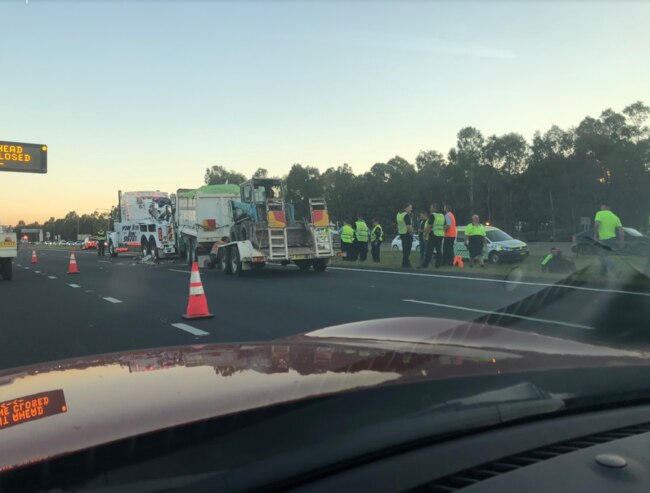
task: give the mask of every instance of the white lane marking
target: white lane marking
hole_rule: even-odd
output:
[[[36,270],[35,272],[34,270],[35,273],[40,274],[41,272]]]
[[[22,265],[18,263],[15,264],[19,267],[22,267]]]
[[[113,262],[103,260],[99,260],[98,262],[103,263],[111,264]]]
[[[185,270],[169,269],[167,270],[174,272],[186,273],[190,273],[192,271]]]
[[[429,305],[439,307],[485,314],[488,315],[494,315],[508,317],[537,322],[559,325],[587,330],[594,330],[594,328],[588,326],[566,322],[519,315],[501,312],[477,309],[461,306],[438,303],[411,299],[404,299],[405,302]]]
[[[472,277],[463,275],[457,275],[430,274],[410,272],[388,271],[370,269],[335,267],[329,267],[328,270],[338,270],[359,272],[414,276],[440,278],[451,279],[463,281],[471,280],[474,281],[498,283],[535,286],[548,287],[552,287],[579,290],[597,292],[615,293],[650,297],[650,293],[611,289],[603,289],[580,286],[575,286],[545,283],[539,283],[527,281],[514,281],[491,278]]]
[[[198,336],[204,336],[209,335],[209,333],[186,324],[182,323],[177,323],[173,324],[170,324],[174,327],[192,334]]]
[[[120,300],[112,297],[104,297],[103,299],[108,302],[113,303],[122,303],[124,302]]]
[[[56,276],[48,276],[49,279],[56,279]]]
[[[22,267],[26,270],[30,270],[30,267]]]
[[[67,285],[73,288],[79,288],[82,286],[75,284],[69,284]]]

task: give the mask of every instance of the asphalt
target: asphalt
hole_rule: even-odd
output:
[[[332,268],[323,273],[303,272],[291,266],[272,266],[242,277],[227,276],[216,270],[201,270],[201,276],[212,318],[184,320],[189,291],[190,271],[181,260],[162,261],[157,264],[142,262],[133,257],[98,257],[96,252],[75,252],[80,274],[68,275],[69,251],[37,250],[39,263],[31,264],[31,250],[22,249],[14,264],[14,280],[0,283],[0,368],[10,368],[53,360],[118,351],[213,342],[236,342],[272,340],[328,326],[363,320],[411,316],[439,317],[465,321],[477,320],[566,339],[621,345],[645,343],[650,315],[650,290],[628,286],[624,280],[594,287],[577,275],[557,285],[547,282],[527,282],[518,278],[515,271],[507,279],[446,275],[418,271],[410,272]]]

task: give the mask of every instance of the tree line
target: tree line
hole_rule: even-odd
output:
[[[638,101],[617,112],[609,108],[596,117],[587,116],[575,127],[562,129],[555,125],[543,133],[537,132],[530,143],[518,132],[486,137],[478,129],[468,126],[458,131],[456,145],[445,154],[434,150],[422,150],[412,163],[399,156],[374,164],[366,173],[356,174],[347,163],[321,172],[317,167],[294,164],[285,177],[287,199],[294,203],[298,217],[308,217],[308,197],[325,197],[333,221],[354,220],[359,213],[368,220],[376,217],[390,234],[395,231],[395,213],[409,200],[414,204],[415,212],[428,209],[430,203],[447,203],[453,206],[460,224],[467,223],[472,213],[513,234],[518,233],[527,240],[544,239],[566,240],[574,233],[584,229],[582,218],[592,219],[600,201],[608,200],[625,225],[646,229],[650,212],[650,131],[646,123],[650,115],[650,107]],[[95,234],[98,229],[111,227],[113,213],[78,214],[72,210],[62,219],[51,218],[43,224],[20,222],[15,228],[41,228],[69,240],[78,234]],[[241,183],[248,178],[241,173],[218,165],[206,169],[204,183]],[[258,168],[253,177],[270,177],[266,169]]]
[[[465,127],[458,132],[456,144],[446,155],[434,150],[422,150],[412,163],[399,156],[374,165],[365,173],[355,174],[349,165],[331,167],[322,172],[317,167],[294,164],[285,178],[287,199],[295,204],[299,217],[308,216],[308,197],[325,196],[333,221],[354,220],[358,214],[379,220],[389,232],[394,232],[396,212],[409,200],[414,204],[415,212],[428,209],[430,203],[447,203],[453,206],[460,224],[468,223],[472,213],[513,234],[517,233],[529,240],[542,239],[566,240],[585,227],[583,217],[592,220],[600,201],[608,200],[625,225],[646,229],[650,212],[650,132],[646,122],[650,114],[650,107],[638,101],[617,112],[608,108],[597,117],[586,116],[576,127],[564,129],[554,125],[544,133],[537,132],[530,143],[518,132],[486,137],[475,127]],[[220,166],[206,169],[205,183],[242,182],[246,176]],[[255,176],[268,176],[266,170],[258,169]]]

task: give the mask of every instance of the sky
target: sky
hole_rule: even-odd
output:
[[[421,150],[434,149],[446,154],[455,143],[458,130],[472,124],[486,136],[516,131],[530,140],[536,130],[544,131],[554,124],[566,128],[609,107],[619,111],[638,99],[650,105],[650,28],[650,2],[515,2],[361,1],[307,2],[110,1],[0,0],[0,140],[48,145],[48,173],[44,175],[0,172],[0,224],[48,220],[74,210],[80,214],[106,210],[117,203],[117,190],[174,190],[201,186],[206,168],[218,164],[250,175],[260,166],[273,175],[286,175],[294,162],[325,169],[348,163],[357,174],[398,154],[411,162]]]

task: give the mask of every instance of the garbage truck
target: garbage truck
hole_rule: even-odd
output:
[[[196,189],[178,189],[176,193],[176,202],[174,212],[174,223],[176,231],[177,250],[181,257],[185,257],[187,264],[191,266],[194,261],[198,262],[199,266],[213,268],[215,263],[210,260],[210,252],[213,245],[222,238],[228,236],[230,227],[230,211],[229,204],[231,200],[240,198],[240,186],[233,184],[216,184],[214,185],[206,185]]]
[[[4,281],[10,281],[12,278],[12,259],[17,257],[17,238],[16,233],[9,228],[5,229],[0,224],[0,275]]]
[[[280,179],[255,178],[242,183],[239,188],[239,198],[227,201],[227,223],[223,225],[227,231],[224,236],[215,242],[210,253],[210,261],[227,275],[240,275],[244,272],[263,268],[267,263],[279,263],[285,265],[293,263],[303,270],[313,269],[318,272],[324,272],[335,254],[330,233],[330,222],[326,203],[323,198],[308,198],[309,218],[296,219],[294,205],[286,203],[284,185]]]
[[[173,215],[172,199],[167,192],[153,191],[142,191],[124,192],[118,191],[118,216],[114,226],[114,231],[107,232],[107,241],[108,253],[115,258],[119,253],[129,251],[139,251],[143,257],[152,257],[157,259],[162,256],[169,257],[177,254]]]

